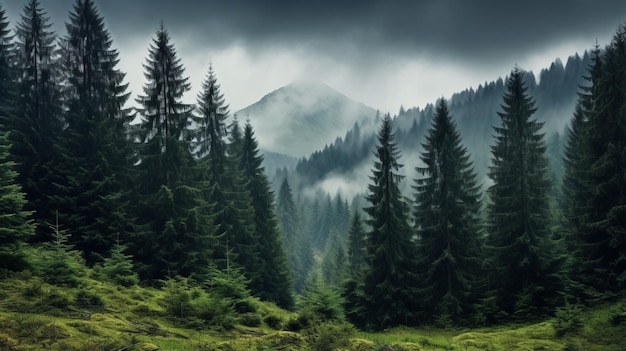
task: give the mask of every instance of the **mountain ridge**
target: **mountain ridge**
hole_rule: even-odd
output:
[[[331,143],[356,123],[363,123],[374,118],[376,114],[376,110],[364,104],[353,100],[344,94],[323,83],[314,81],[298,80],[268,93],[255,103],[238,111],[236,115],[249,119],[257,134],[260,148],[264,150],[296,157],[305,157]]]

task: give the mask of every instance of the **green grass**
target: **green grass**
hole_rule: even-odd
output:
[[[504,325],[474,329],[394,328],[383,332],[369,333],[355,330],[340,324],[319,325],[300,332],[281,331],[298,314],[283,310],[271,304],[253,300],[258,315],[253,326],[245,326],[237,322],[234,328],[228,330],[200,326],[195,329],[185,328],[174,318],[167,316],[163,302],[166,292],[160,289],[139,287],[126,288],[83,276],[78,287],[64,288],[50,285],[24,272],[0,279],[0,350],[66,350],[70,351],[151,350],[193,351],[200,350],[312,350],[321,351],[334,349],[367,351],[434,350],[524,350],[611,351],[626,350],[626,301],[583,311],[581,328],[557,337],[551,320],[524,325]],[[240,315],[241,321],[249,321],[252,315]],[[264,320],[271,321],[271,326],[265,324]]]

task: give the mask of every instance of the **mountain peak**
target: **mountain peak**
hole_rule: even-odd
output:
[[[312,80],[297,80],[268,94],[256,103],[239,111],[238,115],[249,118],[257,134],[260,146],[265,150],[276,152],[299,157],[306,156],[332,142],[353,126],[355,122],[360,122],[374,118],[376,110],[354,101],[324,83]]]

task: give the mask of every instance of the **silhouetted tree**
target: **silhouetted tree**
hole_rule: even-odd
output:
[[[294,304],[293,295],[293,282],[286,255],[280,234],[274,208],[274,195],[271,191],[268,179],[262,165],[263,157],[259,152],[258,146],[251,123],[247,122],[244,126],[240,164],[244,177],[246,177],[254,211],[255,236],[259,243],[259,254],[258,281],[250,283],[253,294],[265,300],[271,301],[284,308],[293,308]]]
[[[498,113],[502,122],[501,127],[495,127],[495,143],[492,147],[492,165],[489,171],[489,177],[495,182],[488,190],[490,201],[488,208],[489,221],[488,254],[491,274],[488,278],[499,308],[507,313],[522,317],[545,311],[555,306],[555,300],[559,287],[558,267],[549,226],[549,208],[548,197],[550,186],[547,174],[548,165],[545,156],[545,147],[541,130],[543,125],[531,117],[536,110],[534,100],[528,96],[524,81],[524,72],[516,67],[507,81],[502,108],[503,112]]]
[[[480,190],[467,150],[462,144],[461,138],[444,99],[440,99],[436,106],[434,117],[421,153],[421,159],[425,166],[415,168],[422,177],[415,180],[415,225],[419,240],[419,278],[420,290],[419,299],[430,316],[446,320],[455,323],[471,312],[472,304],[476,301],[480,272],[480,231],[478,218],[480,209]]]
[[[394,141],[391,116],[387,115],[383,120],[378,136],[378,145],[376,149],[374,166],[366,198],[370,205],[364,209],[369,216],[366,221],[370,228],[366,243],[369,267],[365,274],[363,290],[365,298],[366,324],[369,328],[382,329],[396,325],[414,323],[416,282],[413,270],[416,264],[415,257],[415,243],[411,240],[412,232],[408,222],[409,207],[401,193],[399,186],[403,176],[397,172],[403,165],[399,163],[400,153]]]
[[[165,27],[162,23],[149,49],[149,55],[144,66],[147,80],[143,94],[136,100],[142,107],[138,136],[141,142],[138,146],[140,161],[138,165],[138,220],[143,230],[139,231],[133,240],[132,253],[138,261],[139,271],[143,279],[158,279],[177,276],[192,276],[202,280],[207,271],[215,240],[212,213],[212,208],[203,197],[203,185],[195,183],[195,165],[190,148],[191,135],[188,129],[191,119],[192,106],[181,102],[182,96],[191,87],[184,75],[184,68],[177,56]]]

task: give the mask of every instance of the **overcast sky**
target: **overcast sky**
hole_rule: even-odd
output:
[[[120,53],[120,69],[126,72],[134,97],[140,92],[144,82],[142,65],[147,55],[148,47],[161,21],[165,23],[194,89],[185,99],[193,103],[211,61],[232,112],[254,103],[267,93],[296,80],[304,79],[324,82],[356,100],[383,111],[397,112],[400,106],[423,106],[441,96],[448,97],[453,93],[506,75],[515,64],[537,73],[558,57],[565,61],[568,56],[591,48],[596,40],[603,46],[608,43],[618,26],[626,21],[626,0],[518,0],[404,0],[400,1],[358,0],[96,0],[97,5]],[[75,0],[41,0],[42,5],[51,17],[58,35],[65,36],[64,24]],[[25,0],[0,0],[14,26],[17,14],[21,13]]]

